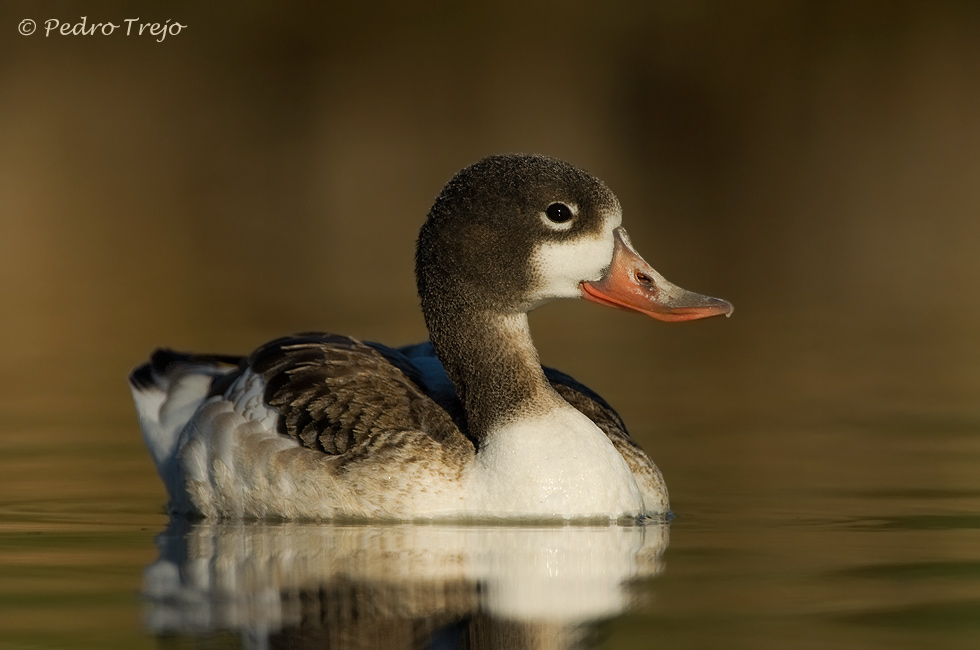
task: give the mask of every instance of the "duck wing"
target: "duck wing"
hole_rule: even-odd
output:
[[[278,433],[296,438],[302,446],[330,455],[345,455],[399,432],[421,432],[444,446],[456,449],[472,445],[448,411],[426,394],[420,371],[409,361],[393,350],[340,335],[309,333],[275,340],[259,348],[249,357],[247,367],[265,380],[264,402],[278,411]]]

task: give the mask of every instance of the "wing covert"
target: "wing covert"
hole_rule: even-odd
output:
[[[467,441],[447,412],[426,395],[413,379],[372,346],[346,336],[312,333],[278,339],[259,348],[249,359],[248,364],[252,371],[261,375],[266,383],[265,402],[279,411],[278,433],[295,437],[306,447],[332,455],[341,455],[383,436],[408,431],[422,431],[444,445],[456,445]]]

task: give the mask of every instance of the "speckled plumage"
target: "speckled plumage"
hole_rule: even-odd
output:
[[[332,455],[355,454],[357,449],[369,441],[376,441],[397,431],[419,431],[453,451],[474,447],[446,411],[424,393],[421,387],[375,348],[349,337],[329,334],[311,334],[279,339],[263,346],[250,356],[247,366],[265,379],[265,402],[280,412],[277,432],[298,438],[303,446]]]

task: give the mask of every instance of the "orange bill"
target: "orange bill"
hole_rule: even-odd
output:
[[[604,305],[642,313],[663,321],[686,321],[721,315],[730,316],[734,309],[732,304],[724,300],[694,293],[672,284],[650,266],[633,248],[624,227],[617,227],[614,232],[615,247],[611,265],[602,278],[595,282],[582,282],[582,297]]]

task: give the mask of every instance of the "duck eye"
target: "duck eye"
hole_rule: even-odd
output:
[[[553,203],[546,209],[546,215],[551,222],[558,223],[565,223],[571,220],[574,216],[572,209],[567,205],[563,203]]]

